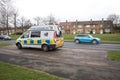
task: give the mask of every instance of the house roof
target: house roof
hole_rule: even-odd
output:
[[[80,21],[68,22],[60,22],[60,25],[64,26],[68,25],[66,26],[70,26],[74,24],[83,25],[88,25],[93,24],[91,25],[102,24],[111,24],[113,22],[109,20],[98,20],[94,21],[90,20],[92,21]]]

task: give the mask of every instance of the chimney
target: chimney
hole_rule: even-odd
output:
[[[68,22],[66,19],[66,27],[68,23]]]
[[[102,21],[104,21],[104,18],[102,18]]]
[[[102,24],[104,22],[104,18],[102,18]]]
[[[90,24],[92,24],[92,19],[90,19]]]
[[[77,26],[78,22],[76,19],[76,24]]]
[[[92,19],[89,20],[92,22]]]
[[[92,19],[90,19],[90,23],[92,23]]]

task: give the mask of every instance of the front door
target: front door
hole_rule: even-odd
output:
[[[27,47],[30,43],[29,40],[30,36],[30,32],[28,31],[24,33],[21,37],[21,43],[23,47]]]

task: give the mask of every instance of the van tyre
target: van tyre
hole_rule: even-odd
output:
[[[94,40],[93,39],[92,44],[98,44],[96,40]]]
[[[46,52],[50,49],[49,48],[47,45],[43,45],[42,47],[43,51],[47,51]]]
[[[75,40],[75,43],[78,44],[81,42],[79,40]]]
[[[17,47],[18,49],[22,49],[22,45],[19,43],[18,42]]]

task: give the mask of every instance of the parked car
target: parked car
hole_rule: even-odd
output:
[[[7,35],[0,35],[0,39],[3,40],[11,40],[11,37]]]
[[[79,43],[86,43],[99,44],[100,42],[100,38],[93,37],[92,35],[88,34],[80,34],[76,36],[75,35],[74,42],[78,44]]]

